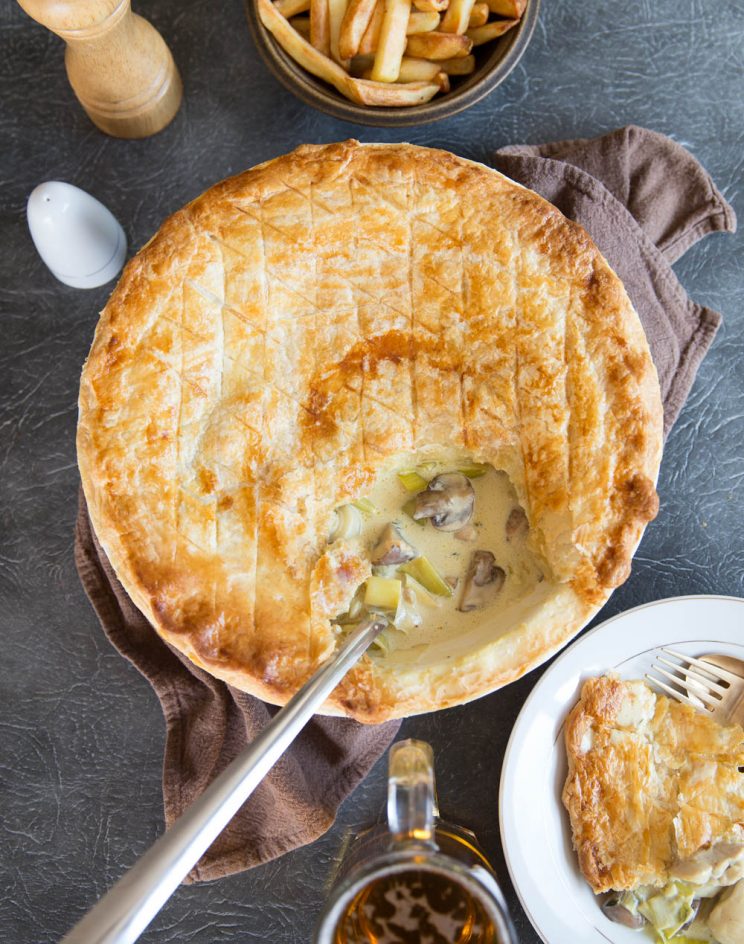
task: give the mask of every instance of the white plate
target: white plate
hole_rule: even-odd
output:
[[[524,910],[543,941],[549,944],[641,944],[645,938],[604,918],[592,892],[581,875],[572,848],[569,821],[560,797],[567,770],[563,742],[563,723],[568,712],[577,701],[582,683],[588,678],[612,670],[624,678],[642,678],[651,668],[657,648],[667,645],[693,656],[716,652],[744,659],[744,600],[732,597],[688,596],[658,601],[628,611],[599,625],[572,645],[540,679],[524,706],[513,728],[504,759],[499,800],[502,843],[510,875]]]

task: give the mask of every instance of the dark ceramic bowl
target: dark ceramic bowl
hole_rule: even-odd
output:
[[[531,39],[538,18],[539,0],[529,0],[520,23],[498,40],[475,48],[476,68],[473,74],[463,77],[451,76],[451,92],[437,96],[431,102],[409,107],[387,108],[358,105],[346,99],[331,86],[309,73],[291,58],[278,44],[260,21],[254,0],[244,0],[247,19],[256,47],[270,70],[283,85],[305,103],[335,117],[364,125],[391,127],[402,127],[429,123],[455,114],[471,106],[487,95],[502,82],[515,67]]]

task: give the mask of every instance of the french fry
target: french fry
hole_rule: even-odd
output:
[[[399,77],[399,81],[404,82],[421,81],[432,82],[436,80],[438,75],[441,71],[439,64],[428,60],[405,57],[402,59]]]
[[[379,41],[371,76],[372,80],[378,82],[395,82],[398,78],[401,61],[406,44],[406,33],[412,0],[385,0],[385,13],[381,27]]]
[[[407,56],[438,61],[466,57],[470,52],[474,42],[469,36],[451,33],[444,33],[436,31],[409,36],[405,51]]]
[[[439,30],[444,33],[451,33],[460,34],[465,33],[469,26],[469,21],[475,0],[450,0],[450,3],[440,25]]]
[[[310,8],[310,0],[275,0],[275,5],[281,14],[288,19],[300,13],[307,12]]]
[[[479,1],[474,4],[470,17],[468,28],[473,28],[484,25],[488,21],[489,12],[488,3]]]
[[[362,39],[359,49],[359,55],[365,55],[376,52],[379,44],[379,38],[384,12],[384,0],[378,0],[369,26]],[[439,13],[422,13],[417,11],[410,14],[406,34],[410,35],[435,30],[439,24],[440,18]]]
[[[359,56],[365,56],[377,52],[377,48],[380,42],[380,32],[385,14],[385,0],[377,0],[377,5],[372,13],[372,17],[359,45]],[[408,25],[405,30],[408,37],[413,33],[425,33],[439,27],[439,13],[421,13],[415,10],[408,18]]]
[[[258,0],[257,9],[262,23],[287,53],[308,71],[333,85],[342,94],[347,95],[347,82],[350,78],[342,68],[323,54],[314,46],[304,40],[300,35],[276,9],[271,0]],[[312,30],[312,5],[311,7],[311,32]]]
[[[502,36],[521,21],[517,19],[511,20],[499,20],[490,22],[482,26],[467,30],[466,36],[470,38],[473,46],[477,46]]]
[[[510,18],[520,18],[526,7],[527,0],[487,0],[490,11],[498,15]]]
[[[310,19],[306,16],[296,16],[289,20],[290,24],[304,39],[308,40],[310,35]]]
[[[338,47],[341,58],[347,60],[357,55],[362,38],[372,17],[377,0],[350,0],[341,24]]]
[[[360,55],[374,54],[377,49],[382,22],[384,18],[384,0],[376,0],[376,4],[374,8],[370,21],[360,43],[358,51]]]
[[[353,84],[353,89],[349,97],[359,104],[376,106],[399,107],[418,105],[430,101],[440,90],[440,86],[435,83],[414,82],[410,83],[381,83],[349,78],[349,82]]]
[[[426,12],[414,11],[410,13],[407,31],[407,35],[431,31],[438,28],[440,21],[440,15],[436,12]]]
[[[331,58],[340,64],[344,66],[344,57],[340,56],[339,43],[341,24],[345,14],[347,5],[347,0],[327,0],[329,12],[329,29],[330,51]]]
[[[258,12],[262,23],[287,53],[309,72],[333,85],[341,94],[358,104],[376,106],[412,106],[429,101],[439,90],[439,85],[435,83],[417,82],[398,84],[379,83],[353,78],[338,64],[322,54],[295,31],[270,0],[257,0]]]
[[[310,44],[322,54],[326,56],[330,55],[330,33],[328,0],[311,0],[310,11]]]
[[[475,69],[475,58],[472,54],[465,57],[436,62],[438,67],[448,75],[468,75],[473,73]]]
[[[413,0],[413,5],[418,11],[425,12],[441,12],[447,9],[449,0]]]

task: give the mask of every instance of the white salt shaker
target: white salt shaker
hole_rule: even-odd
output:
[[[122,227],[106,207],[86,192],[68,183],[57,181],[49,181],[38,185],[30,195],[27,206],[27,219],[33,241],[42,259],[58,280],[72,287],[88,289],[103,285],[117,276],[125,261],[127,246],[126,238]]]

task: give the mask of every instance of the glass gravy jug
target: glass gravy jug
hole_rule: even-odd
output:
[[[518,944],[502,895],[488,861],[478,848],[473,833],[439,820],[436,799],[432,748],[425,741],[405,740],[392,746],[389,757],[387,824],[371,828],[353,839],[344,855],[334,887],[322,913],[314,938],[315,944]]]

